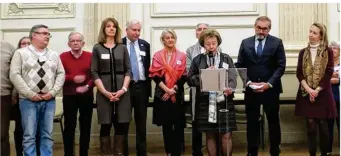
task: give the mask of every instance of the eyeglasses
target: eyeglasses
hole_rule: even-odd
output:
[[[264,27],[256,26],[257,31],[258,30],[267,31],[270,29],[268,27]]]
[[[80,43],[84,41],[80,40],[71,40],[68,42],[73,43]]]
[[[52,38],[52,35],[48,32],[33,32],[39,34],[43,34],[45,36],[49,36],[47,37]]]

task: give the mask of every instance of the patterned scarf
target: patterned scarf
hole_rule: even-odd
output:
[[[326,68],[328,61],[328,52],[325,46],[320,46],[317,48],[317,52],[315,60],[313,65],[311,57],[310,46],[309,44],[308,48],[306,48],[304,52],[303,57],[302,65],[303,75],[307,83],[312,89],[316,89],[325,73]],[[301,86],[302,94],[303,96],[307,96],[308,94],[306,90]]]

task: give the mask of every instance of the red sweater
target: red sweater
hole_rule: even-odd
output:
[[[93,96],[93,83],[91,73],[91,63],[92,53],[90,52],[83,51],[81,56],[77,59],[72,55],[71,51],[61,53],[60,57],[65,71],[65,80],[63,88],[63,95],[79,95],[81,94],[76,92],[76,88],[80,86],[89,85],[89,90],[85,93],[84,94]],[[85,75],[86,77],[85,81],[84,82],[80,84],[76,84],[73,80],[73,78],[77,75]]]

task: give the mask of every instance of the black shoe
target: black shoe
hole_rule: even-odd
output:
[[[330,152],[328,153],[321,153],[320,156],[332,156],[332,153]]]
[[[245,156],[258,156],[258,154],[256,153],[247,153],[247,155]]]

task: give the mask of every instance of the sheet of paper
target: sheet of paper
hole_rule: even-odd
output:
[[[265,85],[250,85],[249,84],[250,88],[254,89],[258,89],[263,87]]]
[[[226,85],[226,70],[224,69],[201,69],[200,79],[201,81],[201,90],[204,91],[223,91]]]

